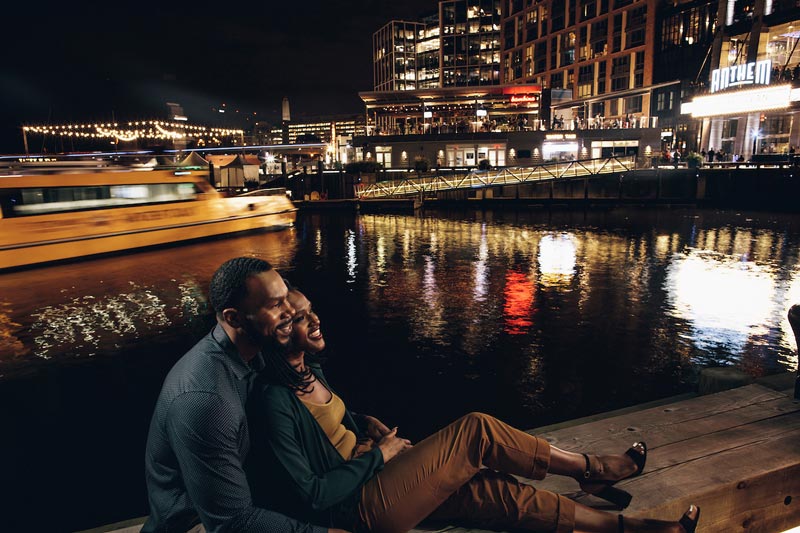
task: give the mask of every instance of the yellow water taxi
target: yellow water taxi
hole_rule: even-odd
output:
[[[207,170],[126,168],[115,169],[106,167],[98,169],[71,169],[65,173],[48,173],[0,175],[0,269],[10,268],[178,242],[258,229],[279,229],[291,226],[296,219],[296,210],[283,189],[259,190],[228,198],[214,189],[207,180]]]

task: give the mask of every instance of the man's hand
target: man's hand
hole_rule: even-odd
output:
[[[397,455],[412,447],[411,442],[406,439],[396,437],[397,427],[395,427],[378,442],[378,446],[383,456],[384,463],[387,463]]]
[[[368,437],[376,443],[379,443],[381,439],[391,431],[388,427],[375,417],[365,415],[364,418],[367,422],[366,433]]]

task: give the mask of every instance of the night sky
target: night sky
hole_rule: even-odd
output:
[[[22,152],[21,124],[60,123],[166,117],[166,102],[179,102],[191,122],[222,126],[248,127],[254,120],[279,121],[281,100],[286,95],[290,100],[293,119],[363,111],[357,92],[372,89],[372,33],[391,19],[414,20],[437,9],[437,0],[374,1],[366,0],[339,1],[235,2],[65,2],[20,0],[3,8],[3,30],[0,34],[0,52],[3,64],[0,73],[0,153]],[[228,111],[224,114],[212,111],[224,105]]]

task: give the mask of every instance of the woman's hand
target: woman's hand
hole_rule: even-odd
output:
[[[406,439],[398,438],[396,435],[398,427],[395,427],[382,437],[378,443],[378,447],[381,451],[384,463],[387,463],[400,453],[412,447],[411,442]]]
[[[366,431],[367,436],[376,443],[380,442],[381,439],[390,432],[390,429],[378,419],[368,415],[364,415],[367,424]]]

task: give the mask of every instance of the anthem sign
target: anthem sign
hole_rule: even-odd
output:
[[[768,85],[770,81],[772,66],[771,60],[760,61],[726,67],[713,70],[711,74],[711,83],[710,92],[712,93],[731,88],[735,88],[747,85]]]

